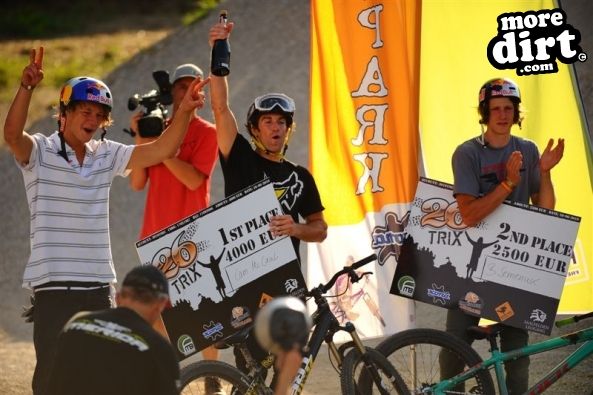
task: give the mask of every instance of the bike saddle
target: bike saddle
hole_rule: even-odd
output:
[[[497,336],[504,327],[500,324],[493,324],[495,325],[484,326],[486,327],[478,326],[472,326],[467,329],[467,332],[469,336],[476,340],[480,340],[488,338]]]

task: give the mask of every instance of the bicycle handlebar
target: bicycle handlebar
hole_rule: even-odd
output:
[[[593,317],[593,312],[585,314],[579,315],[574,316],[561,320],[555,322],[555,326],[558,328],[580,321],[580,320],[588,318]]]
[[[377,254],[372,254],[356,262],[349,266],[346,266],[341,270],[334,274],[330,280],[326,284],[322,284],[308,292],[309,296],[313,295],[314,291],[319,290],[321,294],[326,293],[335,283],[340,276],[344,274],[352,273],[357,269],[377,259]]]

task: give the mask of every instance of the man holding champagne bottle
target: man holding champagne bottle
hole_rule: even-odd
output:
[[[307,169],[285,159],[287,144],[295,126],[293,121],[295,104],[291,97],[281,93],[268,93],[255,98],[248,111],[246,126],[249,140],[238,132],[237,122],[228,102],[228,83],[226,74],[218,77],[216,69],[211,67],[211,103],[216,126],[219,155],[225,183],[225,195],[228,196],[267,177],[272,181],[284,213],[271,218],[270,230],[274,236],[290,236],[298,258],[300,241],[313,242],[321,242],[327,237],[327,225],[323,216],[324,209],[314,179]],[[213,48],[222,40],[227,41],[234,26],[233,22],[226,23],[226,18],[209,30],[209,42]],[[253,339],[248,346],[254,358],[261,360],[267,356],[267,351],[262,350]],[[246,371],[245,363],[240,352],[235,352],[237,366]],[[217,62],[217,53],[213,50],[212,63],[214,67]]]

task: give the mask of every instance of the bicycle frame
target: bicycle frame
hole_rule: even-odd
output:
[[[460,374],[437,384],[430,388],[431,393],[436,395],[445,394],[444,391],[449,390],[471,378],[480,370],[487,370],[494,366],[500,395],[508,395],[503,366],[505,361],[541,353],[568,346],[583,343],[585,343],[564,359],[553,369],[534,385],[528,389],[527,394],[532,395],[541,394],[565,374],[585,359],[593,354],[593,327],[581,330],[576,332],[540,342],[507,352],[500,352],[497,348],[492,350],[492,356],[478,365],[474,366]]]
[[[369,273],[357,274],[355,270],[378,258],[373,254],[356,262],[336,273],[326,284],[322,284],[308,291],[305,297],[314,299],[317,309],[312,315],[314,328],[307,343],[305,352],[299,369],[291,386],[290,395],[300,395],[323,343],[327,343],[330,351],[338,363],[338,368],[341,369],[345,351],[351,347],[357,348],[365,359],[365,348],[352,323],[348,322],[342,326],[332,311],[326,298],[325,294],[335,283],[340,275],[349,274],[349,281],[356,282]],[[273,362],[273,357],[265,360],[265,364],[254,359],[245,344],[245,337],[249,330],[247,328],[235,336],[231,336],[227,344],[239,348],[244,357],[250,372],[246,378],[249,389],[247,394],[264,393],[271,393],[271,389],[266,386],[263,378],[262,371],[270,367]],[[340,331],[345,331],[349,333],[353,341],[337,347],[333,340],[334,334]],[[377,381],[376,374],[371,373],[373,380]]]
[[[323,342],[327,344],[329,349],[333,356],[337,360],[339,368],[341,367],[343,356],[343,349],[341,352],[333,341],[334,334],[340,331],[345,331],[349,333],[353,340],[353,346],[359,348],[362,354],[364,347],[359,337],[353,324],[349,322],[342,327],[335,316],[332,312],[326,299],[321,294],[320,297],[315,296],[316,302],[318,307],[312,316],[314,325],[314,329],[307,344],[307,352],[303,357],[301,365],[291,386],[290,395],[299,395],[302,391]]]
[[[308,349],[302,360],[301,365],[292,384],[290,393],[294,395],[300,394],[311,370],[315,359],[318,354],[326,335],[331,328],[338,324],[337,320],[329,310],[329,306],[327,304],[324,306],[320,306],[319,308],[313,315],[314,330],[307,345]],[[335,346],[331,340],[328,344],[333,355],[334,351],[338,352]]]
[[[339,276],[346,273],[350,273],[350,277],[349,281],[356,282],[366,274],[359,276],[355,274],[354,270],[376,259],[374,254],[359,261],[337,273],[336,272],[329,282],[312,289],[307,293],[307,297],[312,297],[317,305],[317,309],[312,316],[314,327],[312,334],[307,344],[307,351],[303,358],[299,369],[291,386],[290,395],[300,395],[323,342],[327,343],[330,351],[338,363],[338,367],[341,369],[344,349],[338,349],[333,341],[334,334],[340,331],[345,331],[349,333],[353,340],[352,346],[356,347],[363,355],[365,349],[359,337],[353,324],[349,322],[342,327],[332,311],[324,294],[333,286]]]

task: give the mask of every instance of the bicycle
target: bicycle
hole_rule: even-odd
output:
[[[373,254],[340,270],[325,284],[321,284],[307,292],[305,297],[314,299],[317,309],[312,315],[313,330],[305,348],[301,365],[291,387],[291,394],[297,395],[301,393],[323,342],[327,343],[330,360],[339,374],[342,393],[347,395],[380,393],[381,394],[397,393],[401,395],[410,393],[396,370],[382,354],[372,348],[364,346],[353,324],[348,322],[342,326],[332,311],[324,294],[333,287],[338,278],[343,275],[347,275],[351,283],[356,283],[372,272],[356,273],[357,269],[378,258]],[[218,377],[225,388],[226,393],[255,394],[265,395],[274,393],[265,383],[265,373],[273,363],[273,358],[267,358],[260,363],[251,356],[246,344],[251,328],[246,328],[224,340],[225,345],[238,347],[247,362],[249,373],[245,374],[235,367],[220,361],[201,361],[193,363],[183,368],[181,374],[182,394],[203,393],[205,377]],[[341,331],[347,331],[353,340],[338,346],[333,341],[334,334]],[[364,391],[359,388],[361,376],[363,379]]]
[[[443,331],[428,329],[413,329],[395,334],[381,342],[376,349],[386,356],[398,371],[413,394],[495,394],[495,385],[489,370],[494,370],[499,394],[508,395],[505,379],[504,362],[519,358],[547,352],[555,349],[583,343],[527,390],[528,395],[539,394],[545,391],[566,373],[593,354],[593,327],[589,327],[576,332],[531,344],[524,347],[506,352],[501,352],[498,345],[498,336],[502,327],[500,323],[484,327],[472,327],[467,330],[475,340],[485,339],[489,341],[491,357],[484,360],[470,346],[453,335]],[[464,366],[464,370],[456,376],[444,379],[436,377],[440,369],[438,357],[441,352],[450,352],[459,357]],[[556,322],[556,326],[560,327],[577,322],[583,319],[593,317],[593,312],[582,315],[578,315]],[[467,392],[465,392],[467,382],[471,383]]]

